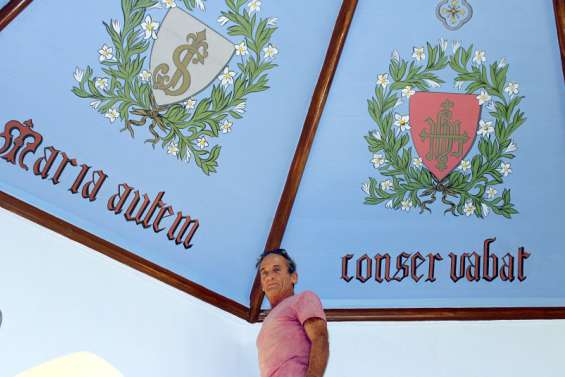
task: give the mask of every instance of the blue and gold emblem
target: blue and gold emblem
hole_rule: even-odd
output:
[[[439,19],[448,30],[454,31],[460,28],[472,18],[473,10],[469,3],[465,0],[443,0],[436,6],[436,14]]]

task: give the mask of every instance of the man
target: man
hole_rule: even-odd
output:
[[[264,252],[259,258],[257,265],[260,275],[261,286],[271,306],[271,310],[265,319],[257,339],[257,344],[261,377],[322,377],[326,367],[329,354],[329,348],[327,326],[320,300],[313,292],[307,291],[294,295],[294,286],[298,280],[295,263],[283,248]]]

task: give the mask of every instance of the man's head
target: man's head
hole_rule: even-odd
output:
[[[263,252],[259,258],[256,266],[259,270],[261,281],[261,286],[271,305],[273,307],[286,298],[294,295],[294,286],[298,280],[298,276],[296,270],[296,264],[283,248]]]

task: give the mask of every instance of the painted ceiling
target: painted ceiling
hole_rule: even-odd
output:
[[[359,1],[281,244],[298,261],[300,281],[297,290],[316,290],[327,308],[472,307],[565,306],[565,277],[560,270],[565,258],[561,217],[565,204],[561,197],[565,159],[565,90],[552,1],[529,2],[471,0],[423,2],[413,0],[400,5],[392,1]],[[0,62],[3,79],[0,144],[0,188],[2,192],[228,299],[247,307],[256,271],[255,259],[264,250],[342,2],[321,0],[296,3],[269,1],[211,0],[162,1],[138,0],[83,2],[35,0],[0,33],[0,45],[8,54]],[[40,134],[43,142],[21,160],[10,161],[8,139],[25,129]]]

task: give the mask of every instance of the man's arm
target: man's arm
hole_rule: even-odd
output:
[[[308,369],[305,377],[322,377],[326,368],[329,355],[329,346],[327,326],[326,321],[320,318],[310,318],[304,322],[304,328],[307,335],[311,342],[311,347],[310,352]]]

